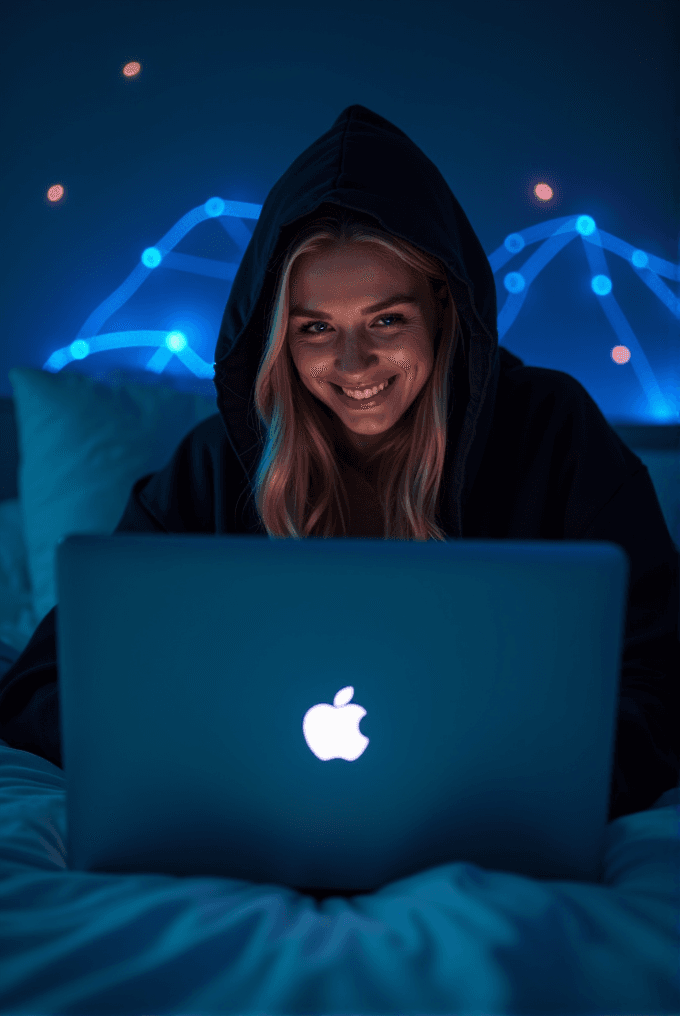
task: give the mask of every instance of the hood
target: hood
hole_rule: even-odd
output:
[[[245,470],[251,489],[265,440],[254,402],[254,386],[266,339],[266,323],[274,295],[279,261],[305,218],[327,202],[372,216],[384,229],[438,258],[445,266],[462,333],[451,368],[447,444],[438,517],[442,528],[454,538],[462,536],[462,511],[482,458],[492,421],[500,367],[495,283],[490,263],[466,215],[437,167],[402,130],[362,105],[346,107],[330,127],[294,161],[269,192],[235,276],[222,321],[215,354],[215,372],[219,377],[217,405],[231,444]]]

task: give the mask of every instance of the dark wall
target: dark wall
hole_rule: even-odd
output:
[[[676,294],[680,228],[680,4],[675,0],[566,1],[547,4],[532,0],[346,0],[340,5],[293,2],[218,3],[207,0],[104,0],[97,3],[24,0],[2,6],[0,37],[2,88],[2,195],[0,395],[12,395],[7,371],[17,364],[42,367],[54,351],[70,344],[92,312],[131,274],[144,250],[158,241],[186,212],[214,196],[260,204],[284,168],[350,104],[361,103],[393,121],[410,135],[440,167],[490,255],[511,234],[561,215],[590,214],[600,229],[671,264],[676,278],[661,280],[668,294]],[[676,424],[680,389],[679,308],[669,308],[620,257],[605,251],[615,298],[631,330],[617,335],[590,285],[592,274],[579,239],[546,265],[502,342],[529,363],[567,370],[584,384],[610,419]],[[229,286],[228,281],[163,269],[101,330],[188,327],[192,348],[209,363]],[[207,222],[182,241],[176,250],[220,260],[238,259],[238,248],[217,222]],[[67,368],[91,372],[95,359],[143,367],[151,352],[129,349],[100,353]],[[555,196],[543,205],[532,190],[548,182]],[[51,204],[45,195],[54,183],[66,188],[62,200]],[[130,60],[141,63],[140,75],[128,80],[121,71]],[[496,276],[500,309],[507,296],[502,277],[515,263]],[[617,345],[629,349],[625,364],[611,355]],[[174,358],[167,370],[182,373],[186,369]]]

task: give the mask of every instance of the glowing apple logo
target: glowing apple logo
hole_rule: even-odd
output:
[[[338,691],[334,697],[333,705],[321,703],[310,708],[306,713],[303,720],[303,732],[307,745],[316,757],[324,761],[334,758],[340,758],[350,761],[356,760],[364,751],[369,742],[368,738],[359,731],[359,724],[367,711],[358,704],[347,705],[354,693],[353,686],[347,686]]]

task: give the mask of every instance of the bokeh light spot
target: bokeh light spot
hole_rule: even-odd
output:
[[[618,364],[625,364],[630,360],[631,356],[630,349],[624,345],[618,345],[612,348],[611,355],[612,359]]]
[[[129,78],[136,76],[140,73],[141,69],[141,64],[135,61],[131,61],[124,66],[122,71],[123,75]]]
[[[547,201],[553,198],[553,190],[548,184],[539,184],[534,188],[534,192],[537,198],[542,201]]]
[[[50,202],[54,202],[58,201],[63,197],[64,193],[64,187],[58,183],[54,185],[50,186],[47,192],[47,197]]]

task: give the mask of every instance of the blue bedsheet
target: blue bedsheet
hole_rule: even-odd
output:
[[[65,792],[63,771],[38,757],[0,743],[0,1013],[5,1014],[108,1014],[325,1013],[606,1014],[680,1013],[680,799],[677,790],[664,795],[652,810],[620,818],[609,824],[605,881],[598,884],[542,882],[461,863],[448,863],[396,882],[371,895],[318,902],[278,885],[258,885],[226,878],[112,875],[70,872],[66,866]]]

